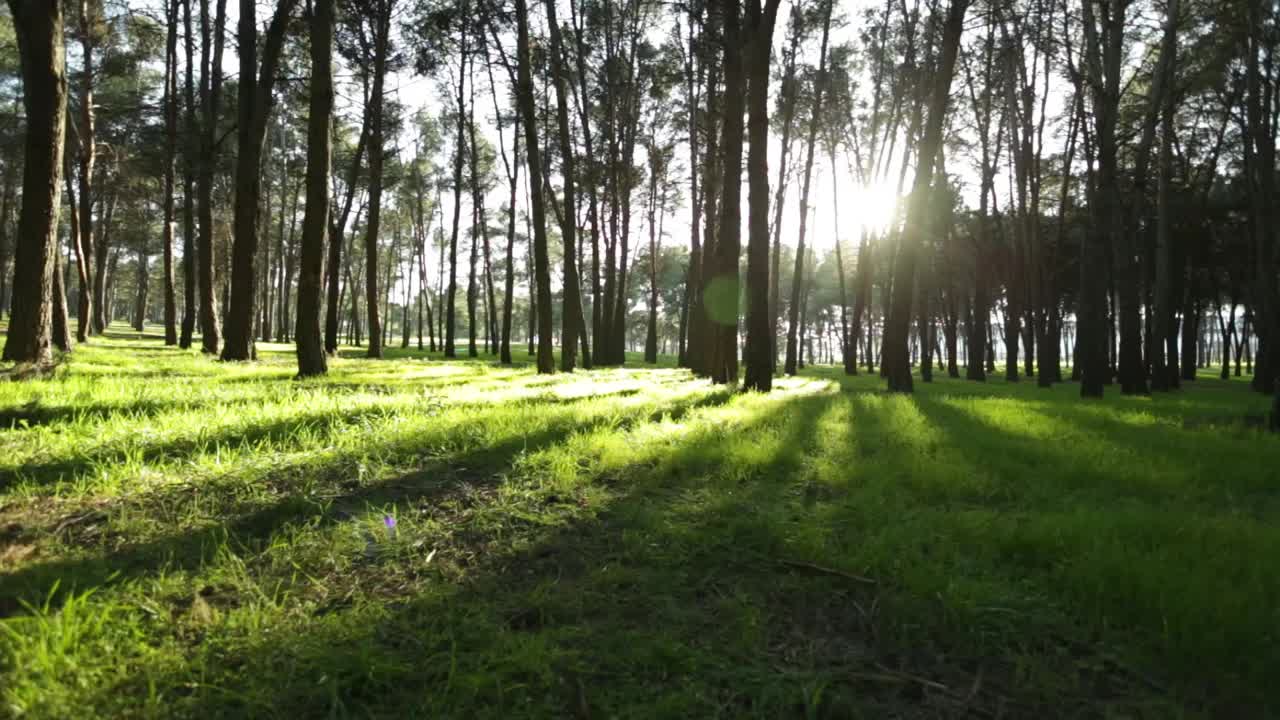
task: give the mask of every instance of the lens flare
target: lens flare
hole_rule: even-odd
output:
[[[850,210],[862,229],[871,232],[880,233],[890,228],[896,217],[900,199],[892,186],[882,181],[868,185],[862,185],[855,189],[852,194]]]

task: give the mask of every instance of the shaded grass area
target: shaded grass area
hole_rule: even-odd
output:
[[[1202,379],[1178,394],[1081,403],[1076,388],[937,380],[910,397],[886,396],[878,379],[813,368],[768,396],[729,393],[672,368],[627,367],[548,377],[482,360],[449,361],[411,350],[377,362],[344,350],[327,379],[295,382],[290,347],[260,344],[260,362],[228,366],[121,330],[80,349],[47,380],[0,387],[0,715],[207,717],[1267,717],[1280,711],[1273,678],[1280,669],[1280,580],[1272,569],[1280,547],[1280,443],[1233,420],[1267,408],[1241,382]]]

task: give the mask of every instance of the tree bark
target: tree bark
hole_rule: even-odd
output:
[[[71,351],[73,347],[68,316],[68,308],[62,263],[62,254],[60,250],[55,250],[53,277],[52,344],[60,351],[65,353]]]
[[[182,266],[184,283],[183,310],[178,347],[186,349],[192,345],[197,315],[197,267],[194,210],[195,190],[195,174],[198,158],[198,130],[194,89],[194,45],[191,6],[192,0],[183,0],[183,10],[185,67],[184,87],[183,172],[183,251]]]
[[[10,318],[3,354],[4,361],[45,365],[51,361],[53,286],[58,251],[56,237],[60,202],[67,93],[62,3],[39,0],[8,0],[17,39],[23,86],[23,105],[27,122],[25,138],[22,203],[19,216],[15,251],[13,292]]]
[[[552,342],[551,294],[545,211],[543,200],[543,181],[541,149],[538,142],[531,69],[530,47],[528,31],[528,13],[525,0],[516,0],[517,30],[517,53],[518,81],[517,92],[522,112],[527,145],[528,180],[533,228],[534,283],[537,305],[545,310],[537,315],[537,349],[536,366],[539,374],[549,374],[555,371]]]
[[[390,26],[394,0],[375,0],[373,17],[369,19],[374,25],[374,51],[369,110],[370,135],[368,148],[369,158],[369,192],[365,242],[366,268],[366,305],[368,322],[369,344],[366,355],[370,358],[383,358],[383,331],[378,302],[378,239],[380,230],[383,188],[385,99],[383,91],[390,40]]]
[[[93,5],[90,0],[80,0],[79,31],[83,62],[83,72],[81,82],[79,144],[79,237],[76,245],[79,257],[86,258],[93,257],[92,177],[94,170],[96,147],[96,137],[94,103],[94,48],[91,13]],[[86,262],[85,267],[78,272],[80,283],[77,337],[83,343],[91,332],[101,333],[104,328],[93,328],[92,280]]]
[[[741,230],[740,207],[744,133],[743,115],[746,102],[746,75],[744,65],[745,41],[739,0],[723,0],[721,7],[723,25],[725,94],[721,142],[723,174],[717,239],[709,262],[710,280],[704,286],[704,296],[710,323],[707,351],[709,377],[714,384],[735,384],[738,378],[739,260],[741,252]]]
[[[934,73],[934,83],[927,124],[918,149],[916,175],[908,202],[907,221],[894,271],[891,306],[882,344],[883,365],[887,371],[889,391],[911,392],[913,388],[908,345],[913,289],[916,267],[928,218],[935,163],[942,138],[943,123],[965,15],[969,0],[952,0],[944,24],[940,59]]]
[[[334,103],[333,70],[334,0],[315,0],[310,19],[310,54],[311,66],[306,179],[306,203],[304,213],[299,268],[295,337],[299,377],[322,375],[327,372],[327,359],[322,337],[320,320],[325,254],[331,201],[329,180],[332,163],[331,127]],[[338,269],[334,267],[329,270],[335,277]]]
[[[201,94],[202,116],[200,159],[200,170],[197,181],[199,225],[198,246],[198,279],[200,299],[200,323],[202,335],[202,353],[217,354],[221,343],[220,317],[217,293],[217,275],[215,270],[213,200],[213,183],[215,168],[217,122],[221,103],[222,69],[225,30],[226,0],[217,0],[216,14],[211,28],[208,15],[208,0],[201,0],[201,17],[202,48],[201,57]]]
[[[460,228],[463,173],[466,124],[464,87],[466,78],[463,67],[467,50],[467,31],[465,26],[460,33],[461,55],[464,59],[459,68],[458,86],[456,98],[457,108],[456,137],[454,163],[454,208],[448,260],[449,274],[448,286],[445,301],[445,340],[444,357],[449,358],[456,358],[455,340],[457,271],[457,244]]]
[[[769,71],[773,32],[780,0],[765,0],[763,7],[760,0],[748,0],[747,37],[748,132],[750,141],[748,159],[748,242],[745,375],[743,387],[762,392],[771,391],[775,360],[775,321],[771,303],[768,162],[768,105]]]
[[[825,86],[826,66],[833,0],[827,0],[824,13],[824,20],[814,101],[806,142],[806,156],[801,189],[799,226],[796,255],[792,284],[792,295],[790,307],[784,372],[788,375],[795,375],[800,365],[798,355],[800,351],[797,335],[801,301],[801,288],[805,275],[806,237],[809,209],[809,198],[818,129],[820,124]]]
[[[1119,71],[1121,50],[1122,0],[1107,0],[1102,6],[1106,13],[1100,31],[1095,20],[1094,0],[1082,0],[1086,47],[1085,51],[1086,79],[1093,97],[1094,134],[1097,159],[1097,188],[1090,204],[1094,209],[1093,225],[1083,241],[1081,255],[1081,286],[1078,304],[1078,348],[1082,397],[1101,397],[1109,376],[1108,352],[1110,331],[1107,316],[1107,290],[1105,273],[1107,250],[1113,245],[1119,219],[1116,144],[1115,136],[1119,96]]]
[[[174,195],[175,177],[174,166],[177,149],[178,120],[177,51],[178,0],[166,0],[168,19],[168,33],[166,46],[165,91],[164,103],[166,132],[163,178],[164,191],[163,206],[163,245],[164,341],[166,345],[176,345],[178,341],[177,314],[175,290],[173,245],[175,237],[175,200]],[[86,308],[86,302],[81,299],[82,313]],[[86,289],[82,284],[82,296]],[[81,325],[87,324],[82,320]]]
[[[555,0],[545,0],[551,45],[551,65],[557,104],[556,114],[562,162],[561,172],[564,186],[564,222],[562,228],[564,251],[564,263],[562,325],[561,371],[572,372],[576,363],[576,340],[585,324],[580,295],[580,285],[576,261],[577,250],[575,197],[577,190],[574,149],[569,127],[566,79],[568,72],[564,61],[560,27],[556,17]],[[584,354],[588,352],[584,344]]]

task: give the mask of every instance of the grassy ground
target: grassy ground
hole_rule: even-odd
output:
[[[633,367],[539,378],[530,369],[393,351],[394,360],[368,361],[346,350],[323,381],[294,382],[290,347],[263,344],[258,364],[226,365],[121,331],[77,350],[51,380],[0,384],[0,591],[0,714],[27,717],[920,717],[1268,717],[1280,712],[1280,524],[1280,442],[1238,422],[1268,405],[1240,383],[1203,378],[1180,393],[1080,402],[1077,388],[938,380],[906,398],[885,395],[880,380],[816,369],[767,396],[732,394],[674,369]]]

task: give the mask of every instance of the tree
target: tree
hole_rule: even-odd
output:
[[[51,334],[54,272],[57,261],[57,220],[59,212],[67,92],[62,3],[39,0],[8,0],[18,43],[23,86],[23,106],[26,118],[22,204],[19,215],[14,264],[14,282],[10,321],[3,353],[4,361],[45,365],[51,361]]]
[[[805,246],[809,209],[809,199],[817,135],[820,126],[828,45],[833,7],[833,0],[826,0],[823,12],[823,28],[819,54],[819,63],[813,91],[814,97],[810,113],[810,121],[806,141],[806,154],[801,191],[799,224],[793,286],[790,306],[784,372],[789,375],[796,375],[798,368],[798,336],[801,301],[801,289],[804,283],[806,250]]]
[[[167,35],[165,57],[165,86],[164,90],[165,142],[163,165],[163,226],[162,230],[164,323],[165,345],[176,345],[178,341],[174,271],[173,247],[175,232],[175,160],[177,149],[178,120],[177,47],[178,0],[166,0],[167,16]],[[82,299],[81,306],[83,312],[87,303]]]
[[[369,342],[367,356],[380,359],[383,355],[383,331],[378,302],[378,241],[381,223],[384,177],[385,137],[385,97],[384,88],[390,48],[391,19],[396,0],[366,0],[358,4],[362,17],[360,22],[369,22],[371,38],[366,39],[363,23],[360,32],[362,45],[372,43],[371,90],[366,111],[369,115],[369,185],[365,243],[366,273],[366,307],[368,315]]]
[[[518,81],[517,90],[526,139],[529,189],[533,229],[534,283],[537,307],[541,308],[537,320],[537,346],[536,367],[541,375],[555,372],[552,343],[551,295],[545,212],[543,202],[543,180],[541,151],[537,136],[537,125],[530,64],[531,65],[527,7],[525,0],[516,0],[517,32],[517,59]]]
[[[81,91],[79,101],[80,126],[78,131],[79,179],[78,238],[74,240],[77,251],[80,285],[77,335],[80,342],[86,341],[90,330],[99,334],[105,329],[101,315],[94,316],[92,279],[85,259],[93,256],[93,239],[92,182],[96,152],[96,143],[94,101],[94,46],[98,33],[97,16],[100,11],[97,1],[79,0],[78,33],[81,45],[82,59]],[[97,322],[90,323],[96,316]]]
[[[197,267],[195,225],[195,178],[199,149],[198,121],[194,85],[194,48],[196,40],[193,35],[191,6],[192,0],[182,0],[183,10],[185,66],[184,86],[183,193],[183,288],[184,298],[179,347],[186,349],[192,345],[197,313]]]
[[[274,102],[273,92],[289,15],[296,0],[280,0],[266,32],[261,65],[258,61],[258,31],[255,0],[241,0],[238,33],[240,63],[239,118],[237,128],[238,152],[235,181],[231,283],[224,344],[221,356],[223,360],[248,360],[254,358],[253,325],[255,277],[254,260],[258,250],[259,204],[261,193],[261,162],[269,115]]]
[[[746,78],[744,63],[744,34],[742,30],[742,14],[739,0],[729,0],[722,4],[724,81],[725,85],[724,110],[720,143],[723,167],[718,233],[706,266],[708,281],[704,283],[703,298],[707,306],[710,329],[705,349],[706,359],[705,369],[713,383],[734,385],[738,379],[738,349],[737,342],[739,310],[740,207]]]
[[[747,70],[749,129],[750,142],[748,161],[749,196],[747,290],[747,336],[745,388],[765,392],[771,391],[774,368],[774,325],[770,299],[770,238],[768,224],[769,197],[767,156],[768,136],[768,86],[772,36],[780,0],[767,0],[762,7],[760,0],[748,0],[747,25]]]
[[[563,279],[562,340],[560,370],[570,373],[575,367],[577,338],[585,324],[580,296],[580,285],[576,261],[577,247],[576,232],[577,214],[575,209],[576,179],[574,164],[574,149],[569,127],[566,81],[567,71],[561,37],[561,33],[555,10],[556,0],[545,0],[551,45],[551,62],[557,106],[556,115],[562,165],[561,172],[564,184],[563,203],[565,221],[562,226],[564,274]],[[588,353],[584,337],[584,356]]]
[[[199,232],[197,244],[200,321],[202,336],[202,353],[218,354],[221,341],[221,320],[218,308],[214,250],[213,191],[217,142],[217,120],[220,113],[226,0],[217,0],[214,21],[210,24],[208,0],[201,0],[201,116],[199,162],[197,181]]]
[[[322,287],[330,208],[330,177],[332,162],[331,130],[334,99],[332,58],[334,29],[334,0],[314,0],[310,21],[310,48],[311,70],[306,179],[306,204],[304,212],[298,286],[295,336],[299,376],[305,377],[326,374],[327,360],[321,332]]]
[[[1120,217],[1116,138],[1116,129],[1120,92],[1120,78],[1125,0],[1106,0],[1097,7],[1103,14],[1100,23],[1096,17],[1094,0],[1082,0],[1085,44],[1083,63],[1085,80],[1091,94],[1094,126],[1093,130],[1097,167],[1096,189],[1090,203],[1094,222],[1081,247],[1081,280],[1078,304],[1078,363],[1081,368],[1081,397],[1102,397],[1108,373],[1107,350],[1106,289],[1103,275],[1097,270],[1105,265],[1105,251],[1115,243]]]
[[[916,270],[923,236],[928,222],[935,163],[939,154],[943,126],[968,0],[951,0],[944,25],[940,57],[933,74],[933,85],[928,111],[928,120],[916,154],[918,159],[915,178],[908,201],[906,226],[894,268],[892,298],[883,341],[883,365],[887,372],[889,391],[911,392],[913,388],[908,341]]]

